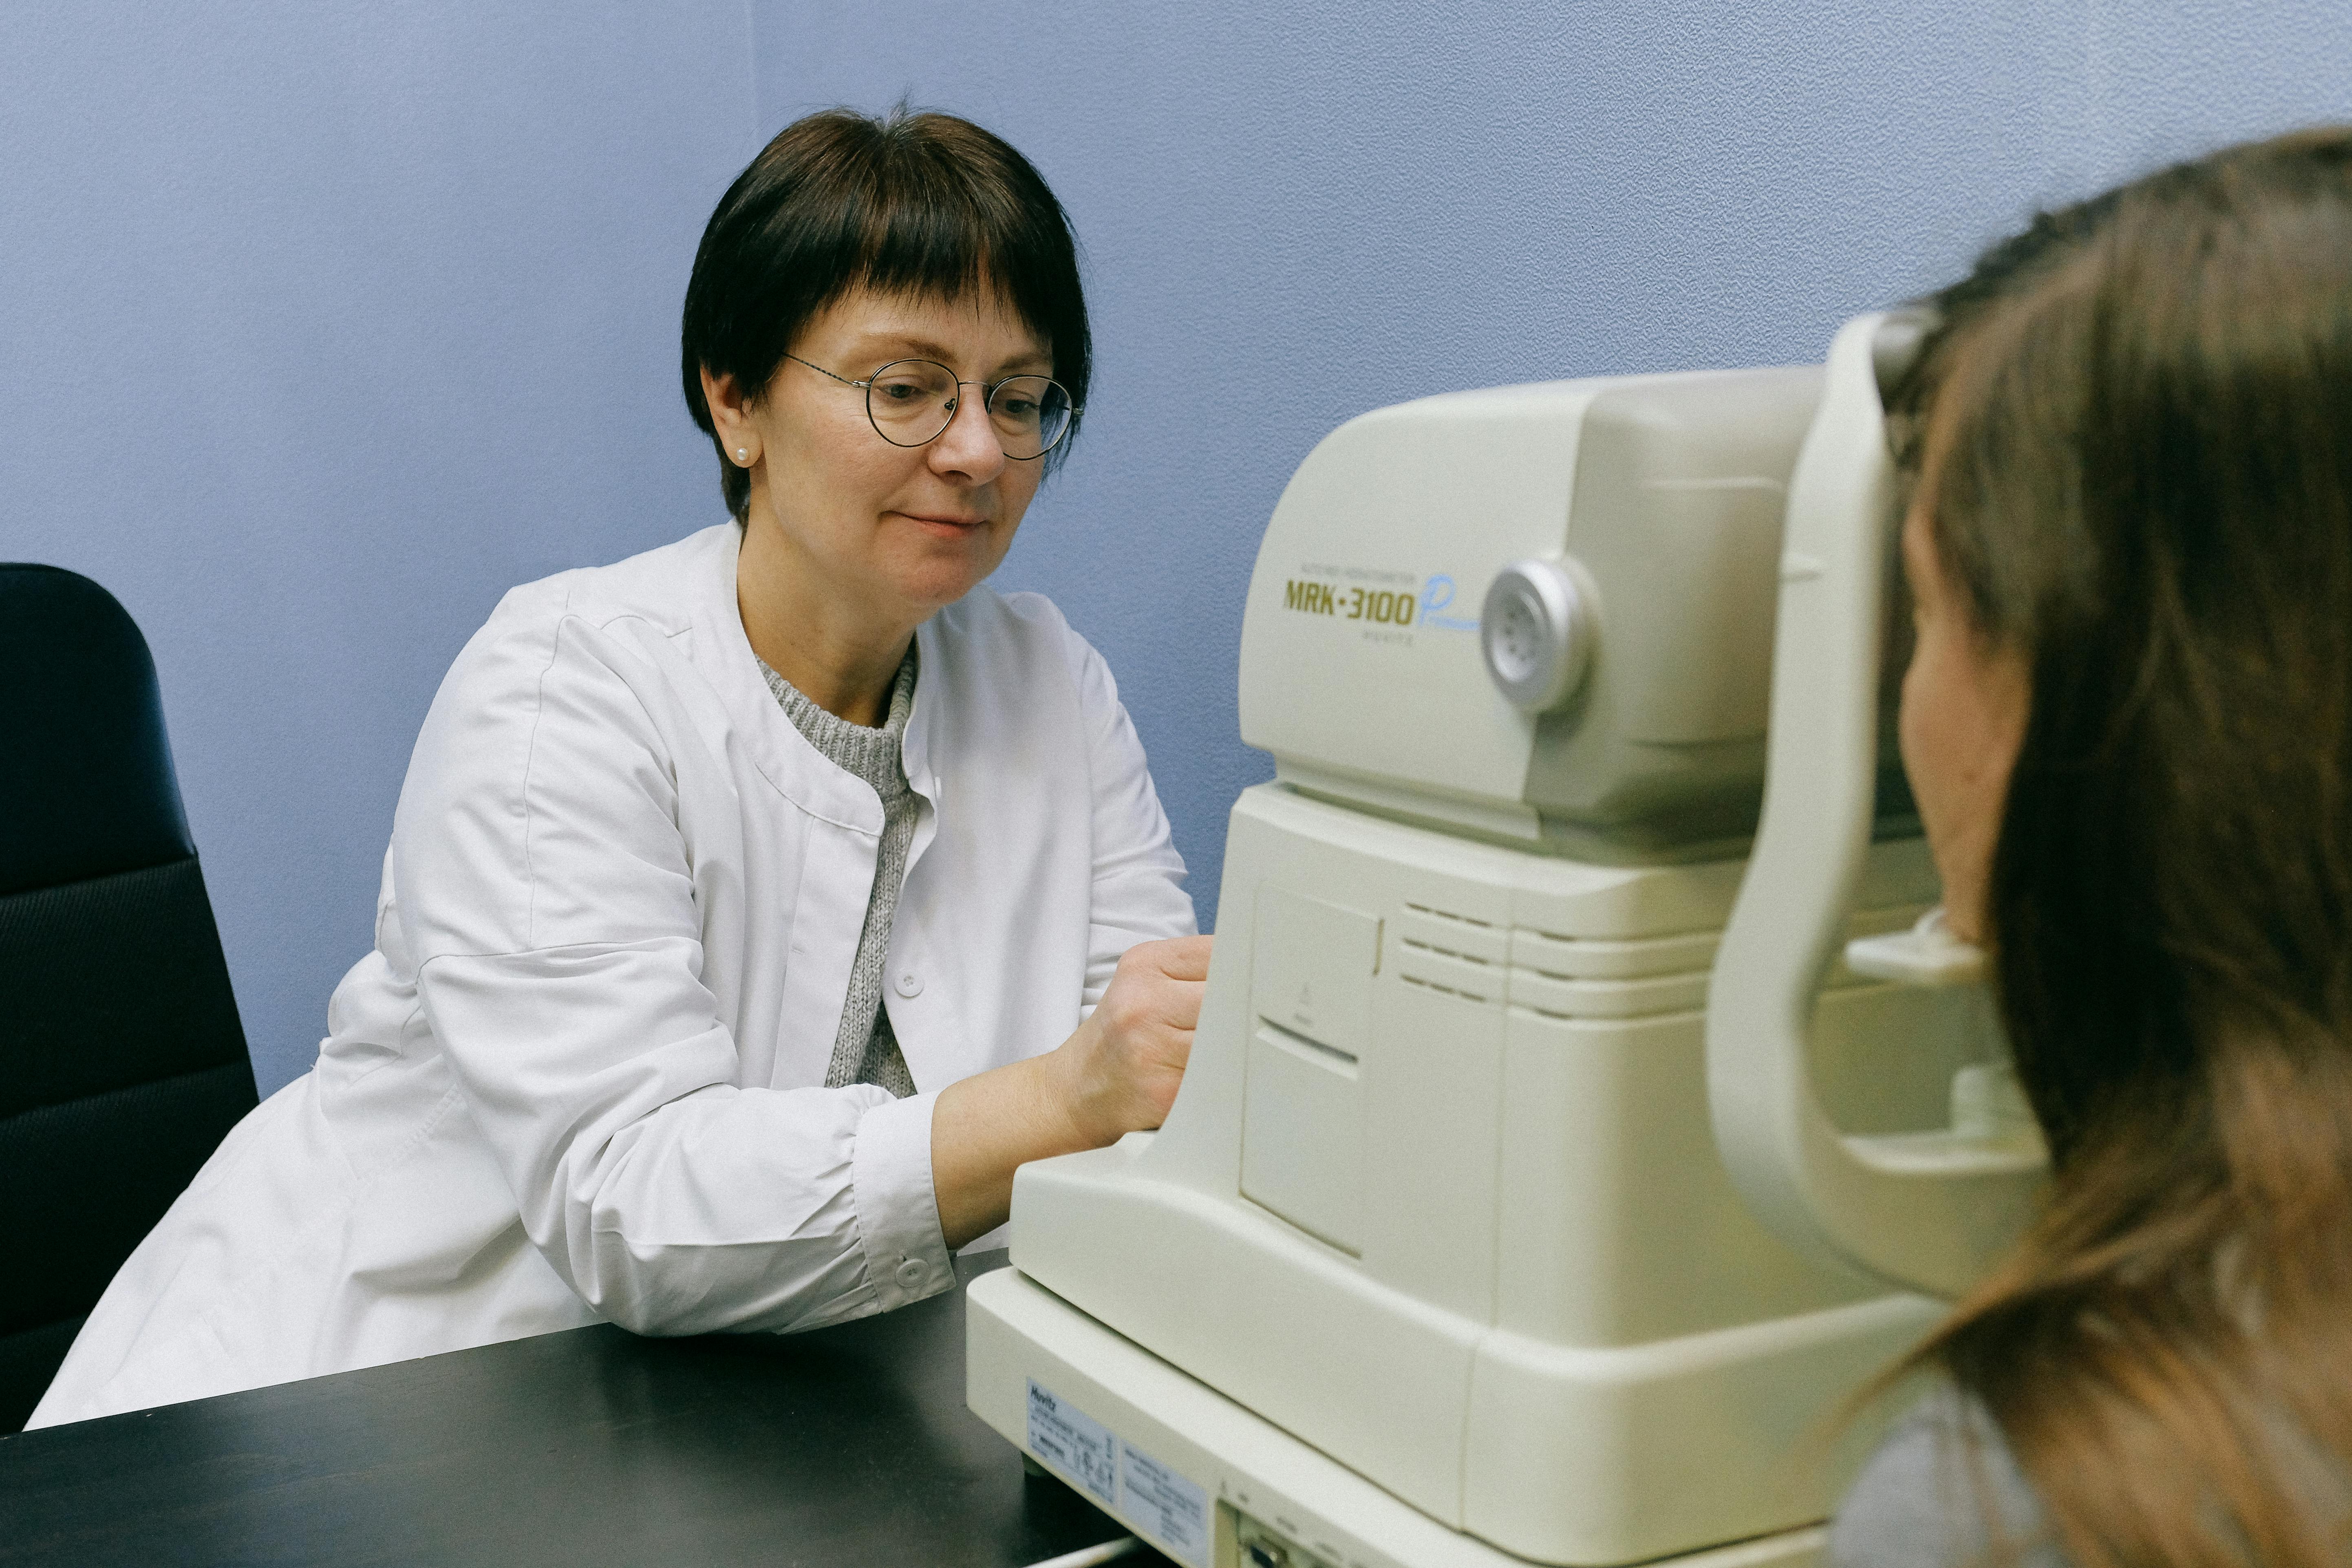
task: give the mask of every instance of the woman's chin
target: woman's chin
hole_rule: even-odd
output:
[[[922,566],[898,574],[897,585],[901,597],[911,604],[922,606],[927,614],[960,600],[987,574],[985,570],[975,570],[971,563],[925,563]]]
[[[999,565],[1004,552],[983,532],[971,537],[925,542],[929,546],[901,559],[892,574],[903,597],[937,608],[959,600]]]

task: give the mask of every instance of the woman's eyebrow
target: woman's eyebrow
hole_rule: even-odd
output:
[[[862,350],[874,353],[903,352],[900,357],[920,357],[952,365],[950,351],[935,342],[917,336],[877,331],[854,339]],[[1041,348],[1034,348],[1008,356],[996,368],[1001,374],[1032,367],[1051,367],[1051,353]]]

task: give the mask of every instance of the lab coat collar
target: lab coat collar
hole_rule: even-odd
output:
[[[945,656],[939,629],[940,616],[936,614],[919,625],[915,635],[919,663],[915,694],[901,741],[902,763],[911,788],[937,808],[939,782],[931,763],[935,743],[934,732],[944,688]],[[940,672],[927,682],[924,672]]]
[[[901,739],[901,762],[910,787],[922,800],[906,864],[906,874],[910,878],[937,834],[941,805],[941,783],[931,761],[937,743],[935,731],[944,703],[946,665],[940,629],[940,616],[936,614],[919,625],[916,633],[919,665],[915,696]],[[935,672],[927,684],[922,671]]]
[[[766,683],[741,623],[738,595],[738,563],[742,531],[730,521],[706,531],[709,553],[699,571],[696,622],[704,635],[696,637],[691,658],[718,695],[730,721],[730,727],[760,773],[786,798],[816,817],[878,838],[885,818],[879,797],[870,785],[824,756],[792,723]],[[922,706],[919,689],[908,727],[910,734]]]

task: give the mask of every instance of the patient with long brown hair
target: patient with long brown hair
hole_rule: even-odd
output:
[[[1903,748],[1958,931],[1987,943],[2018,1072],[2052,1149],[2054,1179],[2039,1222],[1912,1360],[1940,1385],[1885,1442],[1845,1501],[1831,1540],[1838,1564],[2312,1565],[2352,1562],[2352,131],[2336,128],[2224,151],[2037,220],[1935,301],[1940,319],[1897,402],[1912,486],[1903,543],[1918,636],[1904,693]]]

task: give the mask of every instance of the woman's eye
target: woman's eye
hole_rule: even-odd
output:
[[[1038,405],[1035,400],[1025,398],[1003,398],[997,401],[998,411],[1004,416],[1017,420],[1027,421],[1036,419],[1038,413]]]
[[[874,389],[878,395],[890,402],[908,403],[919,400],[925,395],[925,387],[918,382],[894,380],[877,383]]]

